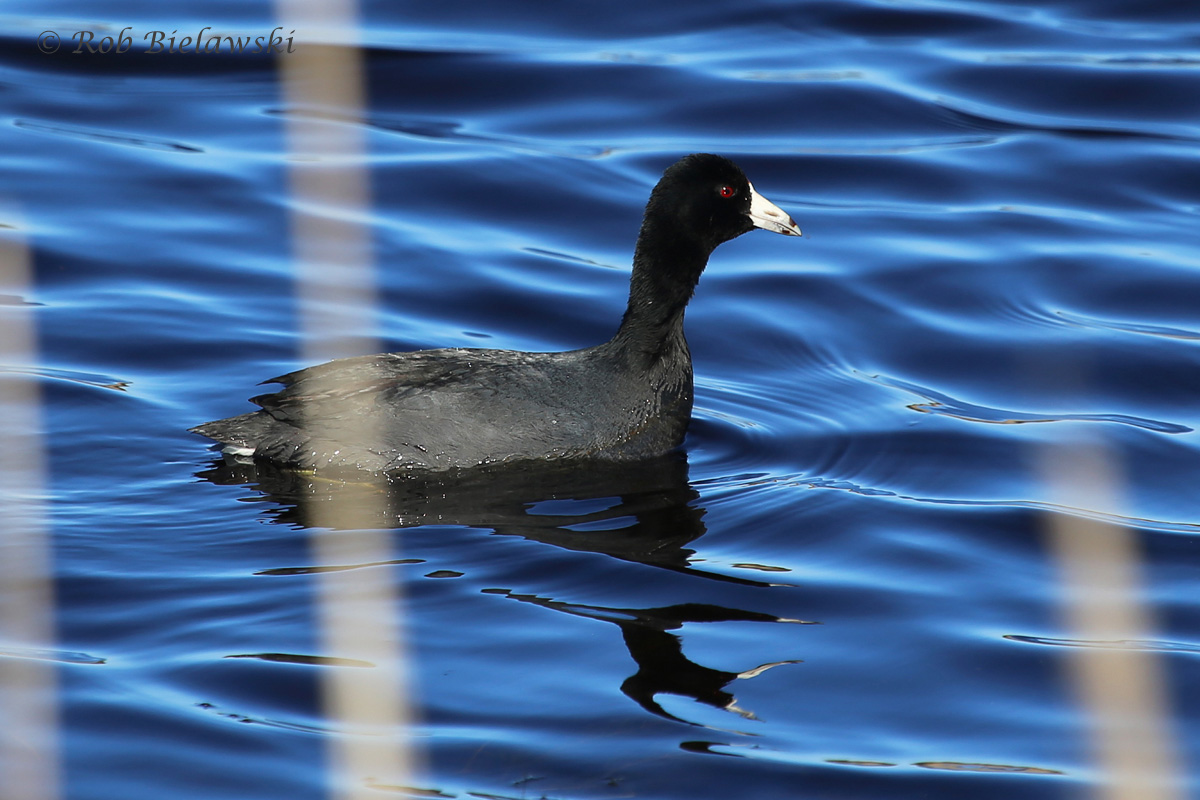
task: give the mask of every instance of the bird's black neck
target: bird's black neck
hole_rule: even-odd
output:
[[[713,248],[697,241],[694,236],[680,235],[665,224],[648,219],[643,224],[634,255],[628,307],[614,341],[620,341],[652,356],[677,337],[682,340],[684,312]]]

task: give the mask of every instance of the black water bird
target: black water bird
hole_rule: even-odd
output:
[[[634,460],[662,454],[682,444],[693,405],[693,370],[683,326],[685,308],[714,248],[755,228],[798,237],[802,233],[790,216],[757,192],[737,165],[717,155],[693,154],[669,167],[651,193],[635,249],[628,307],[614,338],[598,346],[561,353],[457,348],[381,354],[340,359],[271,379],[285,388],[251,399],[261,409],[190,429],[220,443],[228,456],[266,460],[300,469],[355,469],[375,472],[440,471],[500,462],[575,459]]]

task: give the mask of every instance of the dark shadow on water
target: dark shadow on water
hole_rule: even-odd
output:
[[[671,456],[632,464],[590,463],[568,467],[515,465],[391,481],[356,476],[354,480],[331,480],[263,464],[217,463],[197,476],[216,484],[248,486],[263,494],[258,500],[272,503],[266,514],[276,523],[312,528],[315,504],[335,503],[347,512],[340,516],[338,529],[405,528],[426,525],[460,525],[483,528],[575,551],[585,551],[742,587],[770,587],[774,584],[703,571],[692,566],[690,544],[706,532],[698,492],[689,484],[686,456]],[[551,610],[615,625],[638,670],[622,682],[621,691],[646,711],[677,722],[698,725],[664,709],[656,698],[661,695],[679,696],[753,720],[756,715],[739,707],[728,685],[737,680],[753,678],[775,665],[797,663],[790,659],[755,666],[740,672],[713,669],[691,661],[684,652],[684,640],[674,632],[691,623],[744,622],[799,623],[803,621],[713,604],[688,602],[645,608],[582,605],[505,589],[484,589],[485,593],[496,594]]]
[[[361,474],[331,479],[260,463],[217,462],[196,476],[219,485],[243,485],[257,490],[272,507],[264,513],[275,522],[303,528],[315,527],[315,508],[337,503],[337,529],[389,529],[433,525],[457,525],[491,529],[498,534],[519,536],[570,550],[604,554],[619,559],[748,586],[767,587],[769,583],[698,570],[689,563],[695,551],[686,547],[705,533],[704,509],[698,505],[699,494],[689,483],[686,456],[675,454],[634,463],[591,462],[567,466],[515,464],[389,480]]]
[[[681,629],[685,623],[752,622],[816,624],[808,621],[782,618],[769,614],[700,603],[686,603],[646,609],[616,608],[565,603],[535,596],[507,592],[509,598],[565,613],[613,623],[619,627],[626,647],[639,669],[622,683],[621,691],[647,711],[670,720],[694,724],[665,710],[656,699],[660,695],[672,695],[690,698],[700,703],[736,714],[748,720],[758,719],[753,711],[739,707],[735,695],[726,688],[735,680],[753,678],[776,666],[801,663],[794,659],[765,663],[740,672],[718,670],[695,663],[685,655],[682,640],[670,631]]]

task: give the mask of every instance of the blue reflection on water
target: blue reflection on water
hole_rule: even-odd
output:
[[[605,340],[619,322],[641,206],[662,169],[687,151],[728,154],[807,232],[786,251],[771,237],[747,235],[716,252],[687,316],[698,394],[686,458],[636,472],[398,493],[384,516],[346,524],[392,530],[393,558],[367,564],[313,563],[304,504],[322,491],[287,477],[220,472],[187,426],[243,410],[258,381],[299,366],[282,124],[289,114],[272,58],[38,53],[37,32],[78,26],[269,31],[269,9],[215,1],[199,7],[31,8],[0,15],[5,120],[0,130],[5,236],[23,236],[34,250],[36,285],[0,287],[0,312],[31,312],[38,328],[58,597],[58,650],[3,649],[2,656],[60,663],[69,797],[321,797],[330,725],[319,703],[320,670],[363,669],[320,650],[312,605],[315,576],[326,568],[386,570],[403,589],[418,693],[419,787],[449,796],[548,797],[1077,797],[1095,789],[1085,719],[1065,679],[1070,651],[1096,646],[1152,650],[1162,665],[1183,763],[1195,762],[1199,607],[1193,599],[1200,255],[1195,234],[1200,171],[1194,103],[1200,29],[1184,4],[827,3],[696,3],[668,10],[607,4],[367,5],[362,16],[370,107],[329,118],[364,135],[374,201],[369,217],[380,283],[379,333],[391,349],[455,346],[567,349]],[[1076,639],[1059,618],[1060,585],[1042,533],[1056,514],[1105,519],[1133,531],[1155,628],[1144,641],[1093,644]],[[1090,425],[1124,476],[1119,514],[1059,504],[1037,470],[1038,454]],[[300,47],[325,35],[297,31]]]

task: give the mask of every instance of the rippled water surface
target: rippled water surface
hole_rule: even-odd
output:
[[[44,447],[46,470],[10,470],[0,560],[21,565],[40,514],[53,554],[54,637],[3,630],[0,675],[54,672],[62,794],[72,798],[316,798],[349,787],[377,797],[526,798],[1093,798],[1138,766],[1158,777],[1163,798],[1200,797],[1200,494],[1199,19],[1188,2],[810,2],[365,4],[357,35],[367,79],[366,107],[304,105],[280,87],[286,55],[146,53],[145,34],[198,31],[266,35],[279,23],[271,6],[226,2],[93,4],[8,3],[0,14],[0,230],[8,246],[0,313],[9,335],[0,372],[10,453]],[[222,466],[188,426],[244,411],[258,381],[305,364],[289,219],[296,213],[360,224],[369,239],[379,305],[355,310],[353,322],[390,350],[459,345],[560,351],[608,338],[623,312],[630,255],[646,196],[666,165],[695,150],[727,154],[806,231],[802,240],[752,233],[717,250],[687,315],[697,378],[696,415],[682,456],[614,472],[504,473],[381,489]],[[297,119],[360,139],[363,151],[326,167],[364,166],[371,200],[366,210],[304,206],[291,192],[288,125]],[[375,693],[407,685],[411,724],[369,728],[330,710],[331,675]],[[413,770],[338,769],[341,747],[408,744]],[[354,621],[401,645],[382,661],[328,634]],[[127,53],[75,53],[74,31],[117,36],[128,25],[134,45]],[[346,46],[346,35],[299,27],[293,47]],[[4,725],[51,754],[46,721]],[[2,582],[6,608],[25,607],[28,586]],[[34,355],[16,352],[23,325],[36,330]],[[39,32],[60,33],[58,52],[38,52]],[[331,523],[319,510],[332,504],[361,511]],[[346,592],[332,613],[317,601],[331,586]],[[20,244],[28,248],[32,283],[19,281]],[[322,274],[339,284],[336,253]]]

